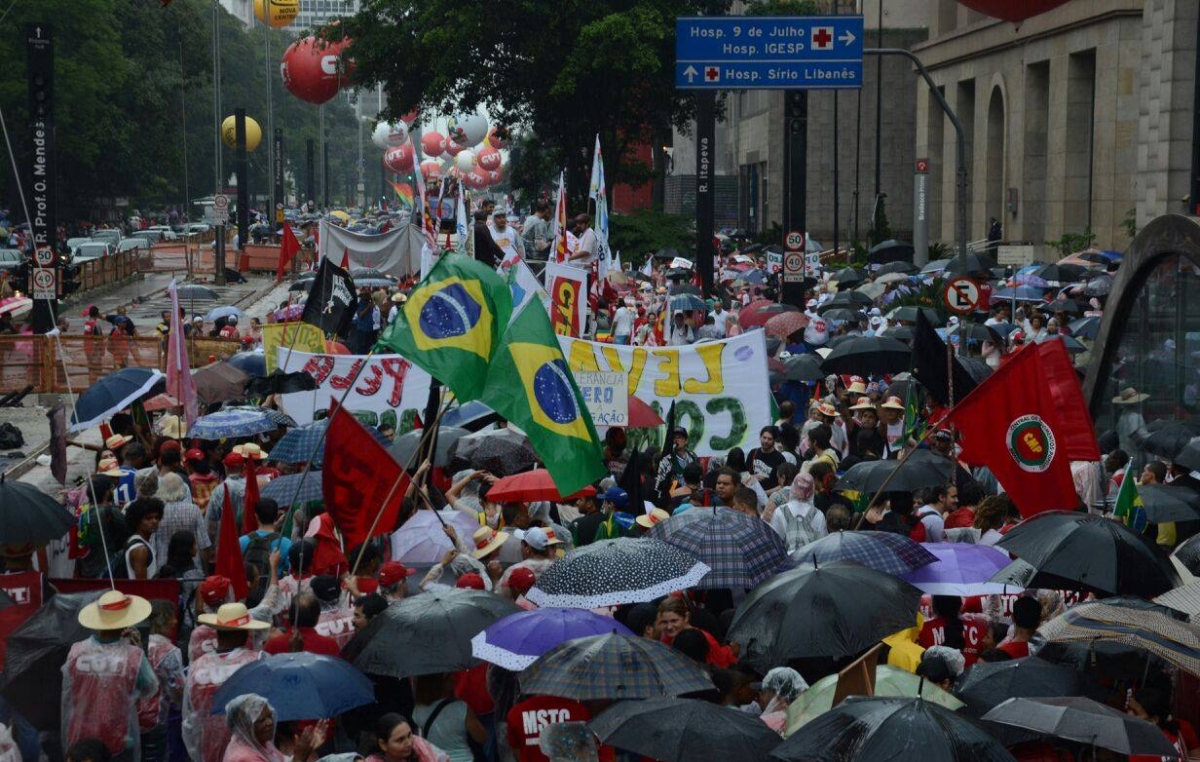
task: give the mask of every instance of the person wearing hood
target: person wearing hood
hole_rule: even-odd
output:
[[[284,762],[289,759],[275,746],[276,716],[275,711],[266,698],[256,694],[246,694],[229,701],[225,707],[225,721],[230,739],[220,762]],[[311,762],[317,758],[316,750],[324,744],[328,728],[328,721],[322,720],[305,729],[296,740],[290,762]]]
[[[807,544],[826,536],[827,532],[825,518],[813,505],[812,500],[815,490],[815,483],[812,476],[805,471],[795,476],[790,489],[791,499],[785,504],[777,509],[772,517],[770,525],[785,541],[789,554]]]

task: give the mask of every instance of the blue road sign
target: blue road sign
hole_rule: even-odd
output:
[[[862,84],[864,26],[862,16],[771,17],[715,16],[711,17],[681,17],[676,19],[676,87],[683,89],[836,89],[859,88]]]

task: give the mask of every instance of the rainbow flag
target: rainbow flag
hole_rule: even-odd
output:
[[[392,181],[391,184],[400,202],[411,209],[414,205],[414,194],[412,186],[407,183],[396,182]]]

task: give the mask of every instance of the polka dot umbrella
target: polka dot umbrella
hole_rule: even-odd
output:
[[[659,540],[644,538],[619,538],[597,542],[573,551],[544,571],[527,595],[529,601],[542,608],[592,608],[650,601],[677,591],[696,586],[711,569],[690,553]]]

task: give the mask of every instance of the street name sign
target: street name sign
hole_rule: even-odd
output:
[[[863,71],[863,16],[841,16],[754,17],[742,16],[682,17],[676,18],[676,51],[675,80],[677,88],[704,90],[771,89],[844,89],[861,87]]]

